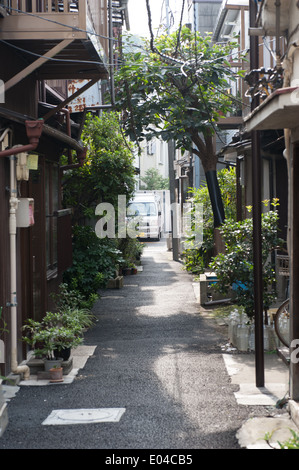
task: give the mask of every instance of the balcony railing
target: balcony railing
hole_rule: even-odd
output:
[[[2,0],[1,4],[10,10],[10,14],[15,15],[21,12],[43,13],[46,12],[63,12],[67,13],[72,12],[79,12],[78,0],[67,1],[59,0],[9,0]]]
[[[91,78],[93,69],[95,74],[99,72],[99,66],[94,65],[98,61],[106,64],[108,55],[108,17],[106,0],[0,0],[0,5],[6,9],[8,15],[0,18],[0,38],[20,49],[25,49],[30,54],[44,55],[53,48],[58,47],[58,53],[55,49],[55,59],[66,60],[65,64],[56,62],[55,66],[48,61],[47,65],[40,69],[43,78]],[[75,66],[70,64],[70,60],[78,61],[77,72]],[[79,61],[84,61],[86,66],[79,65]],[[64,75],[61,73],[64,64]],[[61,41],[69,41],[66,45]],[[88,64],[88,60],[95,63]],[[103,64],[103,73],[106,68]]]

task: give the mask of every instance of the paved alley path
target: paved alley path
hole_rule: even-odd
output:
[[[58,384],[42,387],[34,386],[21,387],[15,398],[9,403],[9,426],[0,441],[0,449],[210,449],[237,449],[238,445],[235,435],[246,417],[246,407],[239,407],[233,395],[234,389],[225,368],[220,346],[226,341],[199,312],[199,307],[196,303],[192,285],[192,277],[183,270],[181,264],[173,261],[163,242],[150,242],[142,258],[143,272],[125,278],[124,287],[119,290],[104,290],[94,309],[97,319],[96,326],[87,332],[84,344],[96,346],[95,351],[72,384]],[[46,426],[41,424],[54,409],[91,409],[95,408],[122,408],[124,412],[118,422]]]

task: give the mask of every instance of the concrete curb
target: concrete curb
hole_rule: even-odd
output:
[[[299,403],[293,400],[289,400],[288,405],[288,409],[291,417],[297,427],[299,428]]]

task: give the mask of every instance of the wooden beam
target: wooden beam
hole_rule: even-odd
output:
[[[44,121],[48,120],[51,116],[57,113],[60,109],[64,108],[67,104],[73,100],[78,96],[79,96],[97,82],[98,82],[100,78],[98,77],[93,79],[92,79],[85,85],[79,89],[69,97],[57,106],[51,110],[43,117]]]
[[[40,67],[51,58],[67,47],[67,46],[73,42],[73,39],[67,39],[62,41],[54,47],[48,51],[48,52],[18,73],[13,77],[5,83],[5,92],[7,91],[18,83],[29,75],[38,68]]]

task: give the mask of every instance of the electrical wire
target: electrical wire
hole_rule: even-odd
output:
[[[13,11],[35,17],[55,24],[66,27],[79,32],[83,32],[89,34],[105,39],[110,39],[116,42],[119,40],[116,38],[111,38],[108,36],[101,35],[97,33],[68,25],[57,21],[46,18],[45,17],[21,10],[12,8],[13,7],[6,7]],[[243,49],[245,50],[233,52],[227,55],[219,57],[210,61],[211,63],[216,61],[225,59],[231,57],[232,55],[236,55],[248,52],[248,49]],[[64,59],[52,58],[48,60],[56,61],[73,62],[92,63],[96,64],[100,62],[94,61],[78,61],[70,59]],[[27,50],[20,48],[23,52],[27,52],[29,54],[35,55],[38,57],[44,57],[41,55],[39,55]],[[133,47],[139,48],[146,52],[146,49],[139,45]],[[11,43],[4,41],[6,40],[0,40],[8,45],[12,45]],[[168,58],[173,60],[173,58]],[[17,46],[14,47],[17,48]]]
[[[93,31],[90,31],[72,26],[53,20],[44,17],[36,14],[7,6],[6,9],[20,13],[30,16],[59,25],[64,27],[69,28],[78,32],[83,32],[104,39],[112,40],[118,43],[118,38],[112,37],[107,36],[99,34]],[[234,55],[248,53],[249,49],[247,48],[240,51],[236,51],[224,56],[219,57],[210,61],[210,62],[214,62],[215,60],[219,60],[226,59]],[[142,50],[146,51],[141,45],[134,46],[142,49]],[[271,52],[270,48],[266,46],[269,52]],[[274,42],[274,39],[273,39],[267,42]],[[259,46],[264,46],[260,42]],[[23,51],[30,53],[30,51]],[[55,60],[61,60],[60,58]],[[219,44],[221,43],[216,43]]]
[[[71,59],[61,59],[53,57],[47,57],[47,60],[52,61],[60,62],[64,62],[88,64],[95,64],[103,66],[104,65],[111,65],[109,64],[97,61],[90,61]],[[13,48],[22,52],[27,53],[34,56],[39,58],[43,58],[44,56],[40,54],[36,53],[33,52],[11,43],[5,40],[1,39],[0,38],[0,42],[1,42]]]
[[[264,45],[272,57],[275,61],[275,63],[277,59],[275,53],[274,55],[274,51],[270,48],[267,40],[265,36],[264,35],[263,40]]]
[[[73,30],[86,33],[105,39],[111,39],[116,42],[118,38],[112,38],[94,32],[71,26],[65,24],[39,15],[10,7],[6,7],[13,11],[35,17],[61,26],[67,27]],[[46,59],[48,60],[58,62],[80,63],[84,64],[105,65],[107,66],[116,64],[109,64],[97,61],[89,61],[70,59],[62,59],[52,57]],[[164,55],[165,54],[158,53],[165,60],[171,60],[172,64],[167,66],[171,69],[177,66],[185,76],[187,76],[184,70],[184,68],[189,61],[184,62]],[[241,51],[236,51],[226,55],[209,60],[204,60],[205,64],[212,63],[221,60],[227,59],[235,55],[239,55],[245,53],[249,53],[247,48]],[[10,43],[0,38],[1,42],[11,47],[39,58],[43,56]],[[236,98],[213,85],[214,89],[228,97],[234,101],[245,106],[249,106],[249,105]],[[148,0],[146,0],[148,11],[150,32],[151,34],[151,39],[153,42],[153,35],[151,23],[151,14]],[[182,20],[185,0],[183,0],[179,30],[179,32],[182,26]],[[145,52],[148,52],[141,45],[134,46],[140,48]],[[271,54],[270,47],[264,42],[267,49]],[[179,41],[179,33],[178,35],[178,43]],[[231,68],[227,70],[231,72]],[[205,82],[210,85],[212,83]],[[263,44],[259,44],[261,47]],[[275,41],[273,40],[269,42]],[[161,14],[162,16],[162,9]]]
[[[94,64],[103,66],[104,64],[102,62],[94,61],[88,61],[68,59],[48,58],[48,60],[53,61],[76,63]],[[222,90],[218,89],[215,85],[209,82],[205,81],[201,76],[201,80],[213,88],[220,93],[224,94],[232,100],[244,106],[249,107],[251,106],[239,100],[232,95],[228,93],[226,93]],[[4,40],[0,39],[0,42],[4,43],[13,48],[32,55],[36,57],[43,57],[42,55],[32,52],[10,43]],[[186,61],[180,65],[178,63],[177,67],[185,77],[189,77],[188,76],[183,68],[196,60],[193,60]],[[169,65],[165,68],[172,70],[176,67],[176,65]],[[197,79],[200,72],[197,69],[196,73]],[[155,66],[159,69],[160,67],[159,65]],[[206,61],[209,62],[214,62],[212,61]],[[116,64],[111,64],[114,65]]]

